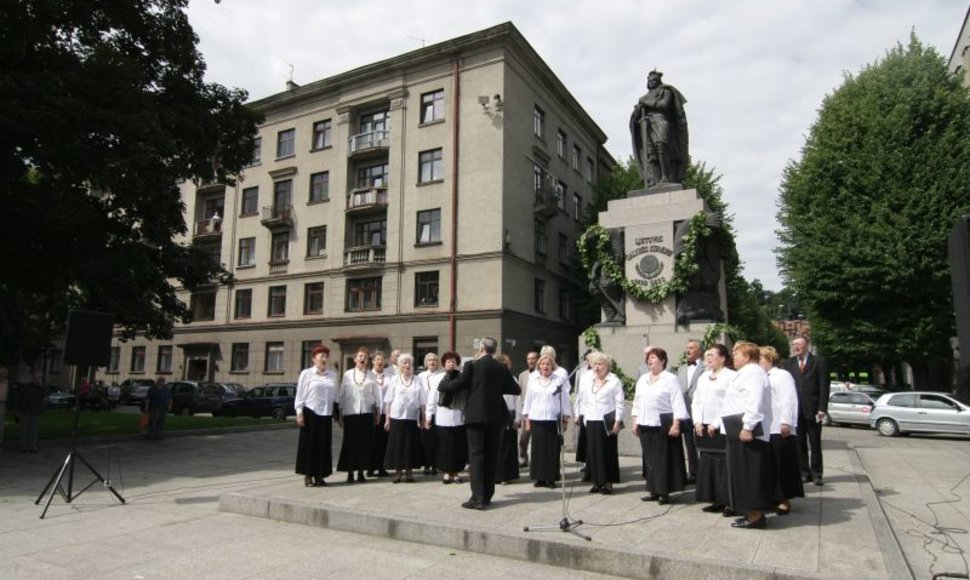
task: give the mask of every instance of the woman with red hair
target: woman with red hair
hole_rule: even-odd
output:
[[[327,363],[330,352],[326,346],[319,344],[312,350],[311,357],[313,366],[302,371],[299,377],[294,405],[297,415],[297,423],[300,428],[296,466],[296,473],[304,475],[304,485],[319,487],[326,485],[325,478],[332,473],[332,420],[337,396],[338,384],[335,372],[328,367]]]

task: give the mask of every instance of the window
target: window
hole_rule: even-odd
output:
[[[231,347],[231,371],[244,371],[248,369],[249,357],[249,343],[233,343]]]
[[[412,345],[412,351],[416,365],[423,365],[425,356],[429,353],[438,353],[438,341],[437,337],[414,337]]]
[[[444,118],[444,90],[439,90],[432,92],[421,95],[421,124],[427,124],[443,120]]]
[[[275,286],[269,288],[268,317],[281,317],[286,315],[286,286]]]
[[[329,171],[315,173],[310,175],[309,198],[309,203],[320,202],[329,200]]]
[[[253,165],[257,165],[261,163],[261,137],[256,137],[253,143],[253,147],[252,156],[250,164]]]
[[[307,232],[307,257],[326,257],[326,242],[327,226],[320,226],[313,228],[309,228]]]
[[[536,196],[538,202],[540,193],[543,188],[544,174],[542,167],[537,164],[534,164],[533,172],[534,174],[533,185]]]
[[[120,347],[111,347],[110,352],[110,357],[108,367],[106,372],[111,373],[118,373],[120,368],[120,359],[121,351]]]
[[[582,219],[581,211],[582,213],[582,197],[576,192],[573,197],[574,201],[573,214],[574,220],[581,223]]]
[[[574,171],[580,171],[580,161],[582,156],[582,152],[581,148],[577,145],[573,145],[572,150],[571,166]]]
[[[436,243],[441,241],[441,213],[440,209],[433,209],[431,210],[419,211],[417,214],[417,244],[427,244]]]
[[[243,216],[256,215],[258,212],[258,187],[251,187],[243,189],[242,194],[241,211],[240,215]]]
[[[190,300],[190,308],[193,321],[213,321],[215,318],[215,301],[216,295],[215,291],[203,291],[192,294]]]
[[[544,138],[544,128],[545,114],[543,110],[539,107],[535,105],[534,112],[534,126],[533,128],[535,136],[541,139]]]
[[[279,216],[281,212],[291,207],[292,193],[292,180],[282,180],[274,183],[274,196],[273,200],[274,208],[274,217]]]
[[[170,345],[161,345],[158,347],[157,364],[156,368],[158,373],[171,373],[172,369],[172,361],[173,347]]]
[[[304,309],[304,314],[323,314],[324,284],[321,282],[305,284]]]
[[[241,267],[255,266],[255,237],[250,237],[248,238],[241,238],[239,241],[239,249],[238,266]]]
[[[939,395],[924,395],[920,395],[920,407],[930,409],[955,411],[960,411],[959,407],[944,397]]]
[[[264,371],[267,372],[283,372],[284,368],[284,342],[266,342],[265,362]]]
[[[349,311],[357,311],[376,310],[381,308],[381,277],[376,278],[354,279],[347,280],[347,304],[346,309]]]
[[[287,129],[289,130],[279,131],[277,138],[277,151],[276,155],[277,159],[288,157],[294,155],[295,149],[295,129]]]
[[[435,181],[439,181],[443,179],[442,166],[442,148],[431,150],[419,153],[419,183],[426,183]]]
[[[363,222],[355,224],[354,233],[354,246],[360,246],[383,247],[386,245],[386,220],[380,220],[378,221]]]
[[[591,184],[593,182],[594,168],[594,163],[591,158],[587,157],[586,162],[584,176],[586,182]]]
[[[313,365],[312,356],[312,350],[321,342],[317,340],[307,340],[301,342],[301,368],[308,368]]]
[[[388,131],[390,128],[389,117],[389,112],[385,110],[372,113],[361,115],[359,119],[360,123],[359,130],[361,134],[376,131]]]
[[[381,164],[359,168],[357,174],[357,188],[382,188],[387,187],[389,166],[386,164]]]
[[[313,134],[312,149],[316,150],[332,146],[332,126],[330,118],[325,120],[316,122],[313,126]]]
[[[566,289],[559,289],[559,315],[562,320],[571,320],[571,305],[569,293]]]
[[[547,244],[546,229],[546,224],[540,220],[535,220],[535,250],[537,255],[544,256],[546,255]]]
[[[565,211],[565,199],[567,188],[565,183],[561,181],[557,181],[555,187],[555,198],[556,206],[561,210]]]
[[[916,407],[916,394],[901,394],[891,397],[888,403],[890,406],[903,407]]]
[[[544,313],[545,311],[545,281],[539,279],[535,279],[534,288],[534,308],[537,312]]]
[[[558,234],[558,250],[559,260],[561,264],[565,265],[569,265],[569,241],[567,236],[563,234]]]
[[[234,319],[247,319],[251,318],[252,304],[252,289],[237,289],[235,292]]]
[[[557,154],[560,159],[565,159],[566,157],[567,135],[561,129],[557,133]]]
[[[415,306],[438,306],[439,297],[439,271],[432,271],[430,272],[419,272],[415,274]]]
[[[276,232],[272,234],[271,245],[271,264],[284,263],[288,261],[289,232]]]
[[[142,346],[132,347],[132,356],[131,360],[130,371],[134,373],[143,373],[145,369],[145,359],[146,347]]]

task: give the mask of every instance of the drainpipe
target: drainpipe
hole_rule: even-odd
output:
[[[461,58],[456,54],[454,62],[453,130],[452,171],[452,200],[451,233],[450,278],[449,327],[449,340],[450,350],[457,352],[456,345],[457,278],[458,226],[459,139],[461,86],[460,77]]]

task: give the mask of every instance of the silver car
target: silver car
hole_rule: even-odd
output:
[[[915,391],[911,392],[889,393],[880,397],[870,415],[870,425],[878,430],[882,436],[895,436],[903,433],[914,432],[952,433],[970,435],[970,403],[952,395],[938,392]]]
[[[851,391],[838,391],[831,393],[829,398],[828,411],[823,421],[825,425],[840,424],[854,424],[869,425],[871,411],[876,402],[867,393]]]

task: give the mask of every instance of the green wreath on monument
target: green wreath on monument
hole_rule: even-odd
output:
[[[612,254],[612,248],[609,231],[598,224],[593,224],[578,238],[577,245],[580,259],[585,270],[589,273],[594,262],[599,262],[604,273],[628,295],[638,300],[656,304],[662,302],[673,293],[680,294],[687,290],[690,277],[698,271],[699,267],[696,261],[698,239],[711,235],[711,229],[707,224],[707,214],[702,211],[692,217],[689,229],[682,239],[683,251],[675,260],[673,274],[669,279],[651,282],[645,285],[626,278],[621,265],[617,263]],[[596,238],[595,255],[588,251],[586,241],[591,236]]]

